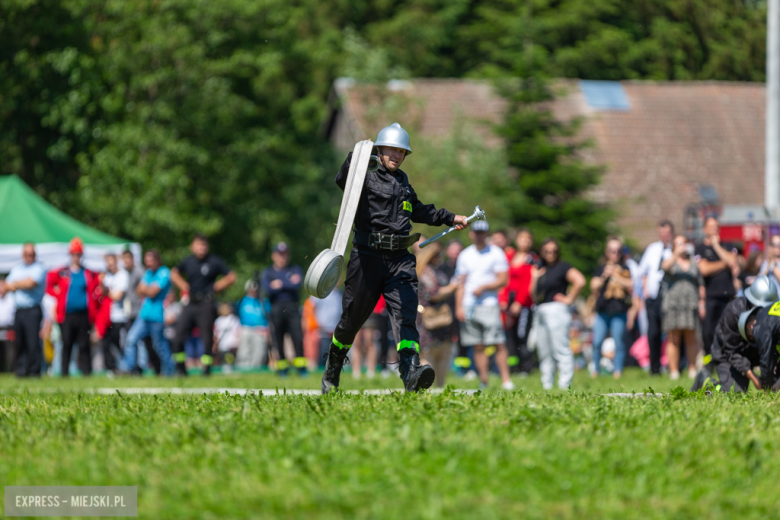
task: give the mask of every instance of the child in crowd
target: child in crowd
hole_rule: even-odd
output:
[[[219,364],[224,366],[227,365],[231,367],[235,364],[236,355],[240,341],[241,327],[240,321],[233,311],[232,306],[226,303],[219,304],[218,312],[219,316],[216,320],[214,326],[215,351],[219,360]]]

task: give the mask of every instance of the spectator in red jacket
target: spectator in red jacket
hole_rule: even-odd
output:
[[[499,300],[503,312],[510,357],[509,360],[510,368],[526,376],[535,366],[533,355],[527,347],[528,334],[532,323],[532,308],[533,302],[530,291],[532,276],[532,266],[540,260],[532,250],[533,244],[533,236],[529,229],[521,228],[516,236],[515,243],[517,247],[508,257],[509,265],[509,283],[500,293]]]
[[[54,269],[47,274],[46,285],[46,293],[57,298],[57,320],[60,325],[63,341],[61,374],[67,378],[74,341],[79,347],[78,362],[79,368],[84,375],[91,374],[91,363],[89,329],[97,314],[99,293],[98,287],[100,282],[98,274],[82,267],[81,263],[84,246],[80,238],[76,237],[71,241],[69,250],[71,258],[70,266]]]

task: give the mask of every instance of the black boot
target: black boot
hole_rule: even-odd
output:
[[[326,362],[325,369],[321,384],[322,393],[326,394],[333,390],[337,390],[339,386],[341,371],[344,365],[350,363],[347,354],[349,349],[344,348],[340,348],[333,344],[331,344],[329,352],[325,354]]]
[[[181,376],[182,377],[187,376],[186,366],[185,363],[181,362],[182,363],[177,363],[176,366],[175,374],[177,377]]]
[[[415,349],[411,348],[404,348],[399,351],[399,371],[407,392],[416,392],[421,389],[426,389],[431,387],[435,379],[435,370],[429,365],[420,365],[420,360],[419,355]]]

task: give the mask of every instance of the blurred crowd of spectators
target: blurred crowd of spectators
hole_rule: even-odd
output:
[[[487,223],[478,223],[470,232],[472,245],[461,253],[461,245],[454,240],[447,247],[444,258],[422,256],[417,261],[435,266],[437,277],[420,273],[421,316],[425,318],[429,306],[446,306],[432,297],[445,298],[454,288],[455,324],[446,334],[424,333],[421,342],[424,352],[447,351],[441,366],[450,366],[450,361],[458,374],[486,382],[489,369],[499,375],[505,388],[512,387],[505,370],[525,376],[539,368],[544,389],[552,389],[557,371],[559,388],[569,388],[575,369],[586,369],[593,378],[608,374],[620,379],[625,366],[638,366],[651,373],[678,379],[683,369],[694,379],[698,368],[707,363],[715,328],[725,306],[759,275],[768,274],[776,285],[780,276],[780,236],[772,236],[766,254],[755,250],[746,257],[736,248],[721,244],[718,220],[712,216],[704,221],[704,240],[694,245],[683,235],[675,235],[673,223],[663,220],[658,227],[659,240],[648,246],[642,255],[634,255],[619,236],[605,236],[605,250],[597,268],[590,276],[588,297],[581,294],[587,284],[585,275],[563,259],[560,242],[550,237],[541,240],[537,255],[533,250],[534,238],[529,230],[521,228],[511,235],[504,231],[489,232]],[[440,354],[429,354],[431,363],[440,358]]]
[[[780,276],[780,236],[771,237],[768,253],[753,252],[746,258],[733,249],[720,244],[717,219],[706,220],[704,241],[693,245],[666,220],[658,225],[659,240],[636,257],[618,236],[606,237],[603,259],[590,277],[588,298],[581,295],[587,284],[585,275],[563,259],[560,244],[553,237],[540,240],[538,254],[534,250],[535,238],[528,229],[490,231],[487,222],[477,221],[469,231],[471,245],[466,248],[457,240],[415,249],[419,285],[418,325],[422,357],[436,369],[438,387],[444,385],[448,371],[486,386],[490,372],[498,374],[505,389],[513,388],[510,373],[526,376],[539,368],[544,389],[552,389],[557,371],[559,388],[569,388],[575,369],[587,369],[593,378],[606,373],[618,379],[627,365],[639,366],[656,375],[666,371],[675,380],[686,367],[691,378],[706,359],[718,319],[726,304],[759,274],[768,274],[776,284]],[[25,244],[21,261],[0,284],[0,367],[19,376],[90,374],[95,371],[113,375],[151,373],[184,375],[189,372],[272,370],[284,376],[292,369],[301,375],[320,367],[341,314],[342,294],[338,287],[326,299],[302,298],[303,269],[290,263],[290,251],[284,242],[273,247],[271,267],[243,282],[245,296],[234,304],[219,295],[238,279],[225,262],[210,252],[207,238],[198,234],[191,243],[192,254],[172,268],[161,265],[158,251],[150,250],[137,260],[130,251],[106,255],[106,272],[92,272],[82,266],[83,245],[78,238],[71,241],[71,264],[47,272],[35,259],[35,245]],[[395,349],[384,301],[380,299],[350,351],[353,378],[387,376],[394,370]]]

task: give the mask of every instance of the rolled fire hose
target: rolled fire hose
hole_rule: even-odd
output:
[[[316,257],[308,269],[304,281],[305,290],[311,295],[321,299],[327,297],[333,290],[339,282],[344,261],[344,257],[349,240],[365,179],[373,146],[373,141],[365,140],[357,143],[354,149],[340,210],[336,231],[330,248],[323,251]]]

